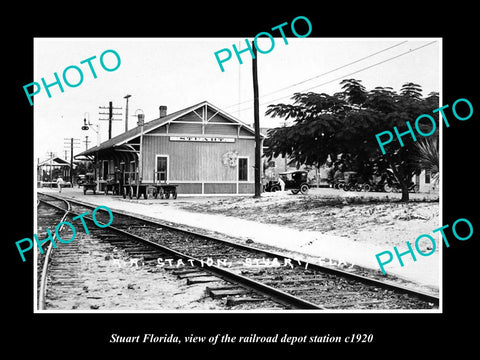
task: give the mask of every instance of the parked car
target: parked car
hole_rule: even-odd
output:
[[[292,194],[297,194],[300,192],[304,194],[308,193],[309,189],[307,178],[308,172],[303,170],[296,171],[291,171],[287,172],[279,173],[280,178],[284,181],[285,185],[285,190],[291,190]],[[270,180],[267,184],[264,191],[271,192],[280,191],[281,189],[280,180]]]

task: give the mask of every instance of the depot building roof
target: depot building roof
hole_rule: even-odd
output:
[[[237,124],[253,135],[255,134],[254,129],[250,126],[235,118],[229,114],[211,104],[207,101],[202,102],[197,104],[158,118],[145,123],[143,127],[143,134],[147,133],[167,124],[183,116],[204,106],[207,106],[217,114],[221,114],[226,119]],[[85,157],[93,155],[99,151],[113,148],[124,144],[131,140],[140,136],[142,130],[140,125],[135,127],[108,140],[95,147],[89,149],[76,155],[75,158],[83,156]],[[262,139],[264,136],[262,133],[261,135]]]

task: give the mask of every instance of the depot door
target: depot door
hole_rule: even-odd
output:
[[[167,182],[168,180],[168,155],[156,155],[156,163],[155,178],[155,182]]]

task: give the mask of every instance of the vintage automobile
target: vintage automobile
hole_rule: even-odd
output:
[[[307,171],[301,170],[293,171],[279,173],[279,177],[285,182],[285,190],[290,190],[294,194],[298,194],[299,192],[303,194],[307,194],[309,190],[309,187],[307,179]],[[280,191],[281,189],[280,180],[270,180],[267,184],[264,191],[271,192]]]

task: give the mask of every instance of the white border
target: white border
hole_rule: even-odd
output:
[[[375,314],[379,313],[394,314],[403,314],[407,313],[422,314],[434,314],[443,313],[443,246],[439,246],[439,295],[440,301],[438,309],[434,310],[323,310],[246,310],[242,311],[238,310],[215,310],[211,311],[193,310],[90,310],[38,310],[37,293],[37,254],[38,250],[34,252],[32,268],[34,275],[33,299],[34,306],[33,313],[55,314],[60,313],[78,314],[93,313],[91,314],[132,313],[181,314],[199,313],[204,314],[236,314],[240,313],[249,314],[265,313],[272,314],[296,314],[300,313],[315,314],[348,314],[352,313]],[[331,41],[346,41],[350,40],[355,41],[376,41],[380,40],[391,41],[395,40],[430,41],[437,40],[439,48],[439,96],[440,106],[443,106],[443,37],[422,37],[418,38],[406,37],[389,37],[347,38],[337,37],[339,38],[310,38]],[[440,151],[440,184],[439,188],[440,224],[441,227],[443,223],[443,125],[440,129],[440,137],[439,141]],[[33,192],[34,224],[33,234],[37,232],[37,176],[36,159],[33,164],[34,170]],[[146,41],[153,40],[150,38],[75,38],[76,41],[100,41],[108,39],[110,41],[120,41],[125,40]],[[200,40],[196,38],[162,38],[162,40],[179,42],[183,41]],[[38,42],[34,40],[34,78],[36,78],[37,50]],[[202,41],[212,41],[220,39],[228,43],[232,38],[201,38]],[[38,157],[34,146],[34,160]],[[34,134],[34,143],[40,140],[35,138],[35,131]],[[34,105],[34,118],[35,120],[36,109]],[[51,38],[41,38],[51,40]],[[232,39],[238,40],[239,38]]]

